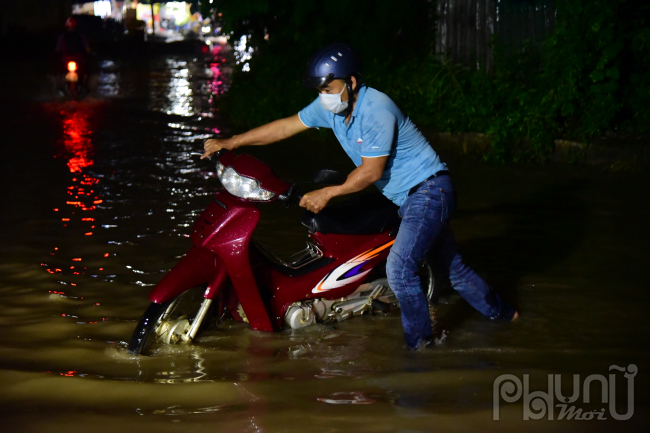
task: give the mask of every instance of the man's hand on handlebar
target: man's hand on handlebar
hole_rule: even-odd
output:
[[[325,207],[326,207],[329,201],[332,197],[331,188],[328,187],[310,192],[304,195],[300,201],[299,206],[303,207],[310,211],[314,213],[318,213]]]
[[[237,147],[234,142],[230,139],[209,139],[204,142],[204,152],[200,159],[202,159],[211,157],[212,155],[220,150],[224,149],[228,150],[232,150]]]

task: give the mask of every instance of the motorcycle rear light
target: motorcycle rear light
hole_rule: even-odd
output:
[[[67,67],[68,67],[68,71],[73,72],[77,70],[77,66],[76,62],[72,61],[69,61]]]

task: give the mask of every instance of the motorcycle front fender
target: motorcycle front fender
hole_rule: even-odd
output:
[[[228,278],[228,275],[221,260],[216,254],[209,250],[202,247],[194,246],[189,251],[162,279],[156,286],[149,295],[149,299],[153,302],[158,304],[166,302],[174,298],[187,290],[203,285],[208,284],[208,289],[206,293],[206,298],[212,298],[216,296]]]

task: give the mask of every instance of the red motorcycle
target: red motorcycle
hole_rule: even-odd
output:
[[[175,267],[158,283],[148,297],[152,302],[138,323],[127,349],[134,354],[149,354],[156,345],[186,343],[193,341],[201,330],[227,317],[246,322],[255,330],[272,331],[286,327],[297,329],[317,323],[340,321],[363,313],[387,312],[399,304],[385,277],[385,261],[396,236],[400,221],[396,206],[378,193],[366,195],[326,208],[318,214],[306,211],[301,222],[307,229],[307,247],[292,256],[291,262],[285,262],[263,246],[250,239],[261,215],[256,205],[278,200],[288,207],[299,202],[301,196],[297,184],[289,185],[275,176],[269,166],[249,155],[222,151],[216,163],[216,173],[223,187],[194,224],[191,233],[193,246]],[[344,177],[332,170],[319,170],[314,175],[312,183],[330,185],[343,183]],[[430,300],[433,294],[434,282],[431,264],[425,259],[420,271],[424,291]]]

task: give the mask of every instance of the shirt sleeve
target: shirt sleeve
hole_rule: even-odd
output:
[[[332,122],[334,114],[329,112],[323,108],[318,97],[314,101],[298,113],[300,119],[304,125],[310,128],[320,128],[318,127],[332,128],[334,122]]]
[[[362,123],[362,136],[361,157],[373,157],[386,156],[390,154],[397,135],[397,128],[398,124],[397,119],[389,110],[381,109],[373,112],[371,116]]]

